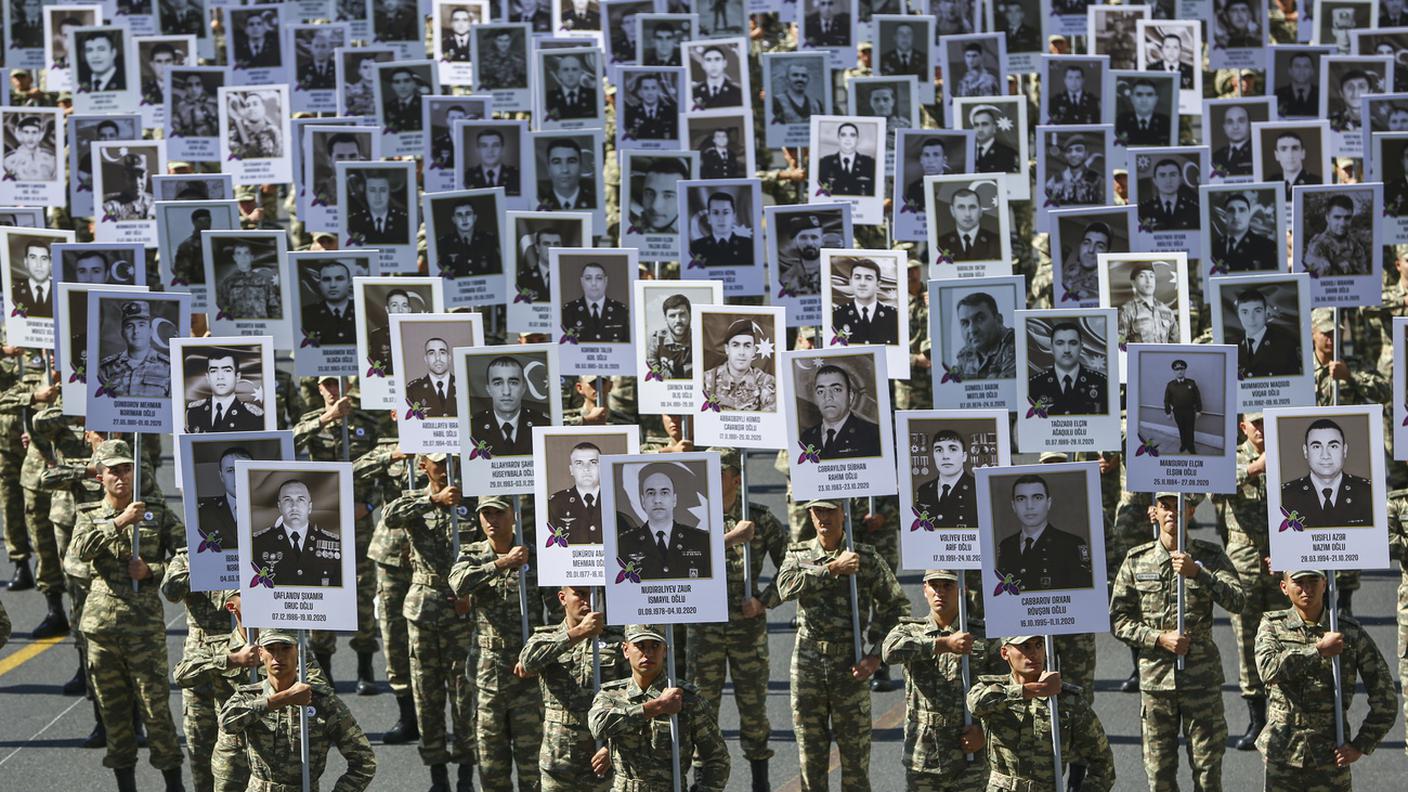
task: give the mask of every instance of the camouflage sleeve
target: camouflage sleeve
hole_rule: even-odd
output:
[[[61,407],[47,407],[35,412],[31,419],[31,430],[32,434],[51,444],[55,442],[61,432],[66,431],[69,425],[69,418],[65,416]]]
[[[433,507],[428,494],[424,492],[410,492],[397,499],[382,510],[382,519],[388,528],[395,530],[406,530],[414,523],[421,522],[420,518]]]
[[[81,481],[89,477],[88,469],[86,464],[62,463],[45,470],[40,479],[40,486],[47,490],[59,490],[74,482]]]
[[[476,550],[471,544],[461,548],[460,556],[452,567],[449,578],[451,588],[456,595],[461,597],[473,593],[490,582],[500,571],[496,563],[496,556],[492,549]]]
[[[572,648],[576,642],[571,639],[565,629],[554,629],[534,633],[529,638],[520,654],[519,662],[527,673],[538,674],[545,670],[553,660]]]
[[[1246,594],[1229,557],[1222,549],[1217,549],[1214,554],[1200,560],[1201,566],[1199,577],[1210,589],[1214,602],[1230,614],[1242,612],[1246,602]]]
[[[1353,641],[1355,660],[1359,676],[1367,691],[1369,710],[1351,744],[1366,755],[1372,753],[1396,722],[1398,701],[1393,677],[1389,666],[1376,644],[1361,627],[1356,624],[1348,639]]]
[[[363,454],[353,461],[353,474],[354,486],[365,487],[375,483],[383,474],[391,453],[391,447],[378,446]]]
[[[1097,715],[1092,709],[1085,707],[1085,716],[1076,721],[1080,724],[1072,738],[1072,762],[1078,757],[1083,760],[1086,770],[1086,775],[1080,789],[1084,792],[1107,792],[1113,788],[1116,776],[1113,753],[1102,725]]]
[[[148,562],[152,577],[152,581],[159,584],[163,579],[169,560],[177,553],[186,549],[185,526],[172,510],[162,508],[159,514],[161,522],[163,548],[158,560]]]
[[[1151,649],[1157,646],[1157,640],[1161,631],[1146,625],[1143,620],[1139,594],[1135,586],[1135,579],[1130,557],[1126,556],[1118,571],[1112,587],[1110,610],[1112,625],[1112,631],[1116,638],[1134,647]]]
[[[1403,518],[1408,502],[1404,500],[1405,490],[1396,490],[1389,494],[1387,515],[1390,553],[1391,558],[1398,559],[1402,562],[1405,558],[1405,551],[1408,551],[1408,525]]]
[[[785,562],[788,539],[787,533],[781,524],[770,512],[763,510],[756,515],[755,525],[762,534],[762,539],[767,555],[771,558],[775,569],[780,571]],[[782,600],[778,590],[778,575],[777,573],[758,597],[766,608],[774,608],[781,604]]]
[[[187,551],[183,549],[177,552],[167,565],[166,572],[161,581],[159,589],[163,597],[169,602],[176,604],[180,604],[190,592],[190,574],[189,557]]]
[[[881,654],[883,662],[890,665],[904,665],[916,660],[930,660],[938,657],[935,642],[924,637],[913,624],[901,623],[890,630],[884,641]]]
[[[882,645],[889,632],[897,625],[910,608],[909,601],[900,585],[885,560],[872,550],[871,557],[876,565],[876,574],[871,586],[872,604],[872,613],[867,635],[870,646],[868,655],[879,656],[882,651]]]
[[[822,587],[833,577],[825,565],[813,565],[803,563],[800,555],[789,552],[773,583],[780,601],[796,600],[802,593]]]
[[[697,698],[698,705],[693,709],[690,720],[697,785],[690,787],[701,792],[724,792],[730,772],[730,756],[718,723],[702,698]]]
[[[329,693],[321,703],[330,711],[327,718],[328,736],[346,762],[347,768],[332,787],[332,792],[362,792],[369,787],[375,775],[377,764],[374,752],[366,735],[344,703],[334,694]]]
[[[1353,373],[1352,388],[1358,395],[1357,401],[1366,404],[1380,403],[1387,402],[1391,397],[1391,380],[1370,367],[1352,367]]]
[[[130,530],[117,528],[114,520],[108,519],[98,520],[86,513],[80,513],[75,526],[74,534],[71,540],[69,552],[82,561],[90,562],[104,555],[119,559],[124,559],[130,557]]]
[[[614,690],[601,690],[596,695],[588,715],[588,726],[594,738],[605,740],[636,726],[638,721],[648,720],[644,713],[644,704],[634,704],[623,698],[616,695]]]
[[[313,437],[323,429],[320,418],[321,412],[310,414],[297,422],[293,428],[295,451],[307,451]]]
[[[221,732],[233,735],[243,734],[250,725],[270,711],[268,697],[262,693],[262,689],[238,689],[227,701],[221,709],[219,717],[219,727]]]
[[[1255,660],[1258,672],[1265,683],[1273,684],[1284,678],[1293,679],[1307,676],[1317,672],[1326,659],[1322,658],[1314,643],[1291,648],[1281,641],[1271,614],[1266,614],[1262,619],[1255,638]]]
[[[0,393],[0,414],[18,415],[25,409],[29,408],[32,403],[32,396],[37,383],[26,377]]]
[[[980,678],[967,693],[967,706],[975,718],[987,718],[1014,703],[1020,703],[1024,699],[1022,686],[1013,681],[1010,676],[1005,675]]]

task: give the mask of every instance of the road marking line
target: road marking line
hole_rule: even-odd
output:
[[[36,641],[26,646],[0,661],[0,677],[11,671],[69,637],[68,635],[57,635]]]
[[[88,701],[86,698],[80,697],[64,710],[57,715],[47,724],[33,735],[26,740],[25,743],[18,746],[6,756],[0,759],[0,768],[7,762],[61,719],[76,707]]]

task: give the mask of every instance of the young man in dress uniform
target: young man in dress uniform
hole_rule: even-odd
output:
[[[582,266],[580,278],[582,296],[566,304],[562,309],[562,326],[564,331],[575,332],[578,343],[628,343],[630,333],[629,312],[627,306],[607,296],[608,276],[605,266],[596,262],[590,262]]]
[[[277,503],[281,516],[275,523],[253,534],[251,555],[255,563],[270,570],[274,584],[281,586],[308,586],[337,587],[342,585],[341,536],[337,533],[329,533],[311,524],[312,499],[307,485],[295,479],[280,485]]]
[[[1048,415],[1081,415],[1104,414],[1107,410],[1107,382],[1105,374],[1085,367],[1080,361],[1081,331],[1074,322],[1060,321],[1051,330],[1053,366],[1030,378],[1028,396],[1033,399],[1046,398],[1049,404]]]
[[[185,414],[185,431],[192,433],[254,431],[264,429],[264,410],[257,404],[240,400],[235,393],[239,378],[238,356],[226,350],[212,349],[207,360],[205,377],[212,396],[188,402]]]
[[[951,429],[941,429],[934,434],[931,445],[936,477],[918,487],[915,497],[917,507],[928,515],[930,522],[937,528],[974,527],[978,525],[976,498],[977,492],[974,478],[967,468],[969,461],[967,442],[960,433]]]
[[[1054,500],[1047,481],[1041,476],[1028,474],[1020,476],[1012,483],[1011,507],[1020,525],[1020,530],[1000,541],[995,568],[1001,573],[1013,575],[1022,591],[1034,591],[1089,587],[1092,582],[1092,570],[1089,546],[1084,538],[1057,528],[1047,520]]]

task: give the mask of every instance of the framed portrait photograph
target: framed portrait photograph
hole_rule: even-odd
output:
[[[539,581],[541,585],[598,585],[605,579],[606,562],[603,550],[603,458],[639,453],[639,429],[632,426],[533,427],[532,438],[534,515],[538,515],[538,535],[552,538],[538,549]]]
[[[249,459],[235,462],[236,499],[243,508],[237,510],[238,549],[242,614],[246,625],[262,628],[356,630],[357,621],[355,571],[355,521],[351,463],[343,462],[266,461]]]
[[[412,161],[388,162],[366,162],[345,161],[334,163],[340,211],[340,238],[347,247],[375,247],[379,252],[379,267],[384,274],[415,273],[417,237],[420,221],[416,199],[416,163]]]
[[[1387,507],[1382,404],[1357,406],[1269,408],[1264,416],[1267,457],[1267,505],[1271,526],[1271,565],[1277,569],[1379,569],[1389,564]]]
[[[972,130],[938,130],[900,129],[896,134],[894,148],[894,169],[892,204],[897,207],[892,221],[894,240],[927,241],[927,195],[925,187],[925,177],[973,173],[975,136]],[[992,177],[1000,184],[1004,184],[1005,175],[996,174]]]
[[[1371,140],[1370,155],[1367,160],[1370,167],[1370,178],[1383,184],[1384,200],[1380,223],[1381,236],[1379,241],[1385,244],[1401,244],[1408,241],[1408,132],[1375,132]]]
[[[1016,410],[1016,311],[1026,309],[1026,295],[1023,275],[955,280],[930,280],[928,284],[930,310],[928,330],[935,343],[930,355],[937,364],[931,367],[935,405],[949,409],[989,409]]]
[[[488,23],[490,15],[489,3],[482,0],[435,0],[431,4],[432,16],[431,56],[436,63],[441,85],[462,86],[472,85],[471,77],[473,26]]]
[[[530,209],[531,196],[524,186],[534,184],[534,159],[528,143],[528,124],[522,120],[475,120],[453,120],[451,133],[453,144],[452,160],[448,164],[455,176],[455,189],[481,189],[499,187],[503,189],[503,199],[506,209]]]
[[[1052,451],[1102,451],[1120,448],[1121,427],[1119,402],[1116,309],[1108,308],[1015,311],[1017,350],[1017,448],[1024,453]]]
[[[453,352],[456,348],[478,346],[484,342],[482,315],[475,313],[449,314],[399,314],[391,317],[392,358],[395,367],[394,384],[398,395],[398,429],[400,446],[408,452],[425,453],[459,453],[461,420],[457,378],[453,363]]]
[[[1211,35],[1209,43],[1209,63],[1212,69],[1261,69],[1265,67],[1265,55],[1268,37],[1269,15],[1267,6],[1247,0],[1213,0]]]
[[[42,55],[44,86],[48,92],[72,92],[74,88],[72,59],[68,47],[69,31],[78,27],[102,25],[103,21],[103,5],[84,5],[52,4],[39,7],[42,29]],[[33,41],[34,33],[31,11],[35,8],[34,2],[5,3],[8,12],[18,6],[19,13],[5,21],[11,42],[15,40],[14,31],[21,31],[19,38],[26,45],[12,53],[7,46],[7,63],[13,63],[15,68],[24,68],[21,64],[31,59],[33,50],[28,44]]]
[[[558,275],[550,285],[555,315],[554,325],[561,330],[558,340],[560,364],[564,375],[602,376],[612,374],[634,377],[636,363],[631,312],[633,288],[638,272],[638,251],[630,248],[553,248],[548,251],[551,270]]]
[[[747,16],[753,8],[752,0],[722,0],[711,4],[706,14],[702,8],[694,8],[687,4],[677,2],[667,2],[665,6],[667,10],[678,13],[694,10],[696,19],[696,32],[692,38],[705,39],[734,37],[747,34],[749,29]],[[685,41],[692,37],[686,36]]]
[[[1206,284],[1211,276],[1247,273],[1273,273],[1286,271],[1286,215],[1281,206],[1283,199],[1281,185],[1273,182],[1247,182],[1236,184],[1204,185],[1200,187],[1202,246],[1207,255],[1200,261],[1201,283]],[[1211,290],[1204,288],[1204,294],[1210,296]]]
[[[618,94],[619,121],[617,125],[616,140],[618,151],[649,150],[675,150],[681,147],[680,103],[683,99],[685,73],[683,68],[619,66],[616,72],[621,90]]]
[[[563,38],[579,38],[590,39],[600,47],[602,40],[603,22],[600,2],[596,0],[551,0],[550,5],[553,19],[552,30],[555,36]]]
[[[1104,118],[1104,105],[1101,94],[1105,86],[1105,73],[1110,69],[1108,57],[1079,55],[1043,55],[1042,60],[1043,85],[1052,87],[1042,92],[1039,117],[1042,124],[1057,126],[1099,124]]]
[[[1140,148],[1129,152],[1127,191],[1129,203],[1135,204],[1138,223],[1134,245],[1137,249],[1155,251],[1182,251],[1196,260],[1203,257],[1200,241],[1200,187],[1209,173],[1209,150],[1207,146],[1163,148]]]
[[[1397,67],[1403,52],[1408,51],[1408,18],[1404,18],[1404,8],[1392,9],[1393,2],[1384,2],[1380,8],[1380,26],[1374,29],[1349,31],[1351,38],[1351,54],[1367,54],[1386,55],[1395,59],[1392,90],[1398,92],[1408,91],[1408,69]],[[1384,20],[1395,20],[1390,24]]]
[[[357,376],[361,374],[356,345],[358,319],[353,292],[354,278],[379,276],[378,259],[375,250],[334,250],[330,251],[298,251],[287,254],[295,291],[291,301],[293,310],[295,374],[299,376]]]
[[[1036,634],[1067,634],[1079,632],[1106,632],[1109,628],[1108,589],[1097,461],[978,468],[974,473],[978,496],[983,603],[986,628],[1004,636],[1030,630]]]
[[[1373,0],[1314,0],[1312,4],[1307,0],[1302,5],[1299,21],[1299,39],[1306,41],[1306,27],[1310,28],[1308,41],[1312,44],[1331,46],[1340,54],[1350,54],[1350,31],[1357,29],[1371,29],[1377,26],[1380,3]],[[1307,4],[1314,13],[1305,14]]]
[[[288,67],[292,60],[284,51],[283,24],[293,21],[284,18],[284,6],[280,4],[259,4],[226,9],[226,62],[231,67],[229,83],[234,86],[272,86],[289,83]]]
[[[821,292],[821,252],[823,248],[843,249],[854,247],[850,205],[842,203],[793,206],[769,206],[764,208],[765,224],[769,230],[766,241],[768,247],[767,260],[775,264],[768,269],[770,304],[786,307],[786,320],[789,327],[816,326],[822,323]]]
[[[1099,255],[1103,253],[1127,253],[1131,251],[1135,230],[1135,207],[1127,205],[1080,209],[1057,210],[1051,214],[1050,247],[1053,272],[1053,307],[1099,308]]]
[[[183,35],[137,36],[135,40],[141,94],[140,109],[145,127],[152,128],[164,127],[167,119],[164,92],[168,73],[172,68],[196,65],[197,57],[195,36]]]
[[[371,35],[356,37],[392,47],[396,52],[396,60],[408,60],[426,57],[425,38],[425,14],[419,3],[412,0],[365,0],[364,7],[361,17],[368,22]]]
[[[286,233],[281,230],[236,230],[232,231],[209,231],[201,233],[205,278],[214,311],[210,321],[210,332],[224,336],[272,336],[275,349],[293,350],[291,292],[286,261],[288,241]]]
[[[983,4],[987,20],[986,29],[1003,33],[1006,47],[1007,68],[1009,72],[1032,74],[1037,72],[1046,49],[1048,34],[1046,30],[1048,17],[1055,25],[1056,19],[1043,12],[1048,8],[1042,0],[1009,0],[1003,3]],[[1083,26],[1081,31],[1073,35],[1086,35]]]
[[[235,466],[240,460],[291,461],[294,457],[292,431],[251,431],[226,433],[219,435],[182,434],[176,436],[182,472],[182,502],[189,554],[191,591],[212,591],[238,588],[240,584],[238,514],[241,505],[236,490]]]
[[[919,128],[919,110],[916,100],[918,93],[918,84],[912,76],[898,77],[854,77],[849,80],[847,112],[852,116],[883,118],[886,122],[886,137],[884,149],[884,172],[887,177],[893,177],[895,154],[895,138],[897,130]]]
[[[1179,110],[1181,114],[1196,115],[1201,108],[1203,71],[1201,67],[1202,49],[1202,29],[1198,20],[1149,19],[1136,21],[1138,41],[1137,54],[1138,68],[1148,71],[1173,73],[1179,76]]]
[[[785,421],[775,420],[786,411],[787,395],[778,372],[779,354],[786,346],[785,309],[779,306],[729,306],[695,303],[691,308],[693,398],[686,413],[697,415],[694,431],[700,445],[742,448],[781,449],[788,446]]]
[[[229,200],[234,199],[234,190],[232,178],[227,174],[169,174],[152,176],[156,201]]]
[[[532,33],[530,25],[518,23],[479,23],[470,30],[470,62],[473,66],[471,83],[474,93],[490,95],[495,110],[527,112],[531,110],[532,72],[529,68],[529,52]]]
[[[925,175],[924,181],[930,278],[990,277],[1011,274],[1011,245],[1006,194],[999,174],[971,175]]]
[[[985,98],[961,98],[954,99],[954,119],[959,129],[972,130],[974,134],[974,155],[968,170],[975,173],[1003,173],[1003,181],[1009,200],[1027,200],[1031,195],[1027,125],[1027,102],[1017,97]]]
[[[1311,296],[1314,307],[1340,307],[1378,305],[1382,302],[1382,260],[1383,246],[1380,242],[1379,214],[1374,208],[1383,206],[1383,183],[1373,182],[1354,185],[1329,185],[1298,187],[1293,190],[1293,228],[1303,230],[1293,236],[1292,271],[1309,273],[1312,281]]]
[[[1037,223],[1038,229],[1049,230],[1049,212],[1057,209],[1107,205],[1114,196],[1113,168],[1108,167],[1108,156],[1113,148],[1114,128],[1110,123],[1081,126],[1037,126],[1036,143],[1038,149],[1036,181],[1042,193],[1042,201],[1038,206]]]
[[[1320,93],[1321,87],[1319,81],[1320,61],[1323,57],[1336,51],[1334,47],[1303,45],[1279,45],[1269,50],[1267,58],[1267,92],[1275,98],[1278,112],[1274,120],[1288,121],[1319,118]]]
[[[173,160],[204,163],[219,162],[220,133],[219,128],[219,89],[227,83],[225,67],[184,65],[165,69],[162,90],[166,121],[168,154]]]
[[[172,398],[172,420],[179,433],[197,434],[272,430],[277,429],[274,406],[267,399],[274,396],[276,389],[272,339],[267,336],[239,337],[176,338],[171,342],[170,349],[172,382],[181,386],[179,399]]]
[[[1328,121],[1271,122],[1253,125],[1253,176],[1258,181],[1279,181],[1283,183],[1287,210],[1291,207],[1292,187],[1330,184],[1331,178],[1330,132]]]
[[[53,278],[56,283],[71,283],[145,286],[147,282],[146,259],[146,250],[143,245],[127,244],[60,242],[50,246],[53,269]]]
[[[681,276],[685,279],[717,279],[722,281],[727,296],[761,294],[764,290],[761,183],[758,179],[701,180],[677,182],[679,215],[685,219],[685,228],[680,235],[679,260],[684,263]]]
[[[565,130],[604,127],[604,102],[602,53],[594,47],[577,47],[560,49],[540,49],[535,53],[542,87],[535,95],[533,117],[536,130]]]
[[[331,17],[335,22],[346,22],[350,26],[354,40],[369,41],[373,39],[368,3],[363,0],[332,0]]]
[[[607,56],[607,63],[613,66],[637,63],[638,37],[640,30],[639,17],[643,14],[654,14],[657,10],[657,3],[653,0],[602,0],[601,6],[604,25],[603,41]]]
[[[156,205],[159,232],[158,259],[160,279],[166,290],[192,294],[192,309],[204,313],[212,302],[213,285],[206,280],[203,233],[210,231],[234,231],[240,229],[240,215],[236,200],[193,201],[159,201]]]
[[[220,86],[217,97],[220,107],[219,122],[221,146],[220,155],[222,167],[232,175],[237,186],[293,181],[290,119],[289,86],[284,84],[253,87]]]
[[[1328,119],[1331,133],[1330,144],[1339,156],[1362,157],[1364,153],[1364,128],[1368,125],[1362,114],[1364,95],[1382,93],[1391,87],[1395,57],[1372,55],[1360,56],[1330,55],[1321,59],[1319,80],[1324,89],[1320,98],[1319,117]]]
[[[1391,361],[1392,367],[1392,423],[1393,431],[1392,442],[1393,460],[1402,461],[1408,457],[1408,389],[1405,385],[1405,379],[1408,375],[1408,369],[1405,369],[1405,352],[1408,346],[1401,343],[1403,339],[1408,338],[1408,317],[1393,317],[1390,330],[1394,343]]]
[[[94,166],[93,189],[97,219],[94,238],[101,242],[141,243],[151,247],[158,239],[152,176],[166,171],[165,141],[128,140],[124,141],[94,141],[91,145]]]
[[[766,145],[770,148],[810,145],[810,119],[813,114],[824,115],[832,113],[831,73],[828,53],[818,52],[762,53],[762,80],[769,97],[764,104],[764,122],[766,129]]]
[[[156,1],[156,29],[169,34],[187,34],[195,36],[197,40],[197,52],[199,57],[213,61],[217,58],[214,37],[208,22],[210,16],[209,6],[214,5],[206,0],[168,0],[164,2]]]
[[[292,100],[294,112],[322,112],[335,113],[337,109],[336,51],[351,41],[350,25],[346,23],[324,23],[313,25],[289,25],[286,30],[296,78],[293,88]]]
[[[952,113],[952,99],[958,97],[982,97],[1001,96],[1007,93],[1005,37],[999,32],[944,36],[940,55],[944,76],[944,106],[946,118]],[[932,72],[929,78],[920,82],[933,83]]]
[[[635,334],[645,342],[636,346],[636,370],[645,372],[638,386],[638,409],[643,414],[677,414],[692,413],[698,400],[694,398],[695,351],[697,347],[694,330],[697,325],[695,306],[723,305],[723,286],[721,281],[636,280],[633,297]]]
[[[301,195],[305,197],[305,206],[300,216],[308,231],[336,233],[341,226],[342,207],[339,201],[336,162],[363,162],[379,160],[381,133],[377,128],[370,126],[320,125],[308,124],[300,127],[303,143]]]
[[[815,143],[808,163],[808,194],[813,197],[844,201],[853,204],[853,223],[864,225],[877,225],[883,220],[884,175],[880,168],[885,156],[886,119],[873,117],[812,115],[810,139]]]
[[[67,51],[75,53],[73,111],[78,113],[138,112],[140,103],[138,68],[133,35],[125,25],[98,25],[68,27]]]
[[[1310,275],[1284,273],[1215,277],[1209,280],[1214,343],[1235,345],[1238,351],[1239,411],[1244,412],[1275,406],[1287,406],[1311,403],[1315,397],[1314,371],[1310,327]]]
[[[676,261],[680,250],[679,183],[695,179],[698,171],[698,151],[634,151],[628,150],[621,153],[622,205],[625,209],[625,222],[620,225],[620,245],[639,249],[642,261]]]
[[[337,115],[343,117],[376,118],[378,104],[375,96],[378,64],[392,62],[396,57],[396,51],[393,47],[379,45],[363,47],[341,47],[335,50],[335,65],[337,101]]]
[[[1125,382],[1125,348],[1131,343],[1165,344],[1191,343],[1186,253],[1148,253],[1102,254],[1097,257],[1102,308],[1116,308],[1116,333],[1120,350],[1120,382]]]
[[[364,409],[396,409],[398,405],[394,380],[395,371],[391,333],[392,317],[401,314],[438,314],[444,311],[443,279],[436,277],[358,277],[353,280],[354,313],[360,319],[356,325],[356,341],[359,359],[365,366],[358,377]]]
[[[934,75],[939,61],[934,19],[930,17],[902,14],[876,14],[870,18],[874,47],[872,61],[875,76],[898,77],[915,76],[919,88],[918,103],[933,104],[936,98]]]
[[[746,39],[740,38],[683,41],[680,45],[681,57],[687,68],[690,91],[687,103],[680,104],[688,113],[717,110],[741,110],[751,107],[749,100],[748,48]]]
[[[1128,167],[1128,149],[1132,147],[1169,147],[1177,144],[1179,130],[1177,104],[1178,97],[1177,76],[1167,73],[1111,69],[1108,74],[1107,94],[1113,99],[1106,109],[1106,120],[1112,119],[1115,125],[1113,160]]]
[[[1377,165],[1373,161],[1373,138],[1383,133],[1408,131],[1408,92],[1399,91],[1362,94],[1360,98],[1361,108],[1359,112],[1362,150],[1365,161],[1365,171],[1371,176],[1374,172]]]
[[[440,93],[435,64],[428,60],[400,60],[374,64],[373,100],[376,111],[377,124],[382,128],[382,150],[385,157],[416,156],[424,149],[426,132],[424,124],[423,98]]]
[[[1137,21],[1151,18],[1151,8],[1146,5],[1113,5],[1095,4],[1087,7],[1087,31],[1086,38],[1087,54],[1108,56],[1111,70],[1137,70]]]
[[[5,274],[3,285],[4,304],[7,308],[4,325],[7,345],[33,349],[53,349],[55,336],[55,313],[53,251],[54,244],[75,242],[75,232],[32,228],[28,229],[8,229],[0,234],[0,267]]]
[[[713,111],[706,113],[683,115],[685,147],[696,151],[699,156],[699,177],[703,179],[740,179],[748,177],[755,172],[755,157],[752,118],[751,112],[735,111]]]
[[[1202,119],[1203,142],[1211,148],[1211,169],[1206,181],[1211,184],[1231,184],[1254,181],[1251,136],[1252,124],[1269,122],[1275,115],[1274,97],[1263,96],[1204,100]]]
[[[783,386],[794,400],[786,422],[794,498],[803,499],[895,494],[897,490],[889,393],[883,346],[873,345],[863,347],[789,351],[783,355]]]
[[[533,132],[528,139],[532,147],[536,188],[532,205],[539,211],[590,211],[595,225],[605,229],[605,205],[603,177],[603,129],[571,131]]]
[[[457,379],[461,385],[457,390],[462,436],[468,436],[469,442],[457,450],[461,457],[464,486],[471,495],[531,494],[534,480],[533,428],[560,425],[562,420],[558,386],[557,350],[553,344],[526,344],[511,347],[458,347],[451,350]]]
[[[507,322],[510,332],[543,333],[551,334],[553,330],[552,302],[550,285],[553,281],[549,252],[554,247],[576,248],[590,245],[593,238],[593,222],[591,212],[526,212],[508,211],[505,220],[509,241],[506,250],[506,266],[510,278],[508,290],[513,296],[507,307]]]
[[[898,456],[897,461],[901,521],[900,570],[947,569],[979,569],[981,564],[977,488],[974,472],[977,468],[1010,464],[1010,442],[1007,410],[935,410],[900,411],[895,414]]]
[[[1232,493],[1237,487],[1236,458],[1238,408],[1235,347],[1228,345],[1184,344],[1131,344],[1128,348],[1127,426],[1125,444],[1126,485],[1136,491],[1203,493]]]
[[[81,114],[75,112],[67,116],[68,166],[68,194],[71,200],[70,213],[76,217],[95,217],[94,175],[95,171],[91,144],[97,141],[130,141],[141,140],[143,130],[140,113],[109,114],[105,113]]]
[[[63,415],[82,416],[87,415],[88,341],[89,335],[87,328],[89,293],[93,291],[125,291],[137,293],[147,292],[146,287],[133,285],[112,285],[70,282],[55,286],[56,299],[54,365],[61,374],[57,381],[61,388]]]
[[[87,378],[87,402],[86,427],[94,431],[172,432],[170,343],[173,338],[190,336],[190,295],[175,293],[128,292],[96,289],[89,292],[87,324],[87,361],[97,361],[96,371]]]
[[[830,64],[833,69],[845,69],[855,62],[859,42],[859,0],[801,0],[796,10],[796,37],[799,49],[825,51],[830,54]]]
[[[679,43],[696,38],[694,34],[698,26],[698,15],[690,13],[643,13],[636,16],[637,33],[635,39],[636,47],[635,58],[630,62],[644,66],[673,67],[683,66]],[[714,6],[722,12],[727,13],[729,2],[725,1]]]
[[[446,304],[451,308],[501,303],[506,299],[506,279],[502,254],[503,190],[492,188],[426,194],[422,196],[426,225],[427,255],[430,271],[447,280]]]
[[[66,181],[60,158],[64,150],[64,126],[60,108],[14,108],[0,110],[0,204],[40,206],[60,205],[66,203]]]
[[[480,121],[489,117],[491,100],[487,97],[429,96],[422,100],[423,125],[426,130],[424,155],[426,164],[423,170],[424,192],[435,192],[455,189],[459,173],[456,130],[460,121]]]

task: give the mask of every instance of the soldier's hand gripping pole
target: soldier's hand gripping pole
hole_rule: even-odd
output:
[[[679,728],[678,713],[669,715],[671,742],[672,776],[673,792],[681,792],[681,763],[679,739]],[[676,687],[674,636],[673,624],[662,625],[666,641],[666,667],[667,687]]]
[[[1175,573],[1176,591],[1176,630],[1179,636],[1183,636],[1185,627],[1186,591],[1186,578],[1181,574]],[[1184,503],[1184,494],[1177,494],[1177,529],[1176,548],[1179,553],[1186,553],[1186,533]],[[1185,662],[1185,656],[1180,655],[1176,657],[1176,670],[1180,671],[1184,670]]]
[[[312,787],[310,773],[310,757],[308,719],[311,708],[311,704],[299,708],[300,753],[301,769],[302,776],[301,781],[303,792],[312,792]],[[308,634],[307,630],[299,629],[298,634],[298,681],[307,683],[307,650]],[[324,673],[329,671],[325,668]]]
[[[963,722],[965,729],[972,724],[972,715],[966,703],[966,695],[971,686],[970,659],[968,653],[960,656],[961,685],[964,693],[963,716]],[[957,589],[958,603],[958,628],[960,632],[968,632],[968,621],[966,599],[966,581],[965,571],[961,570],[958,573],[958,585]],[[966,752],[965,757],[970,764],[974,759],[974,754]]]
[[[141,455],[142,432],[134,432],[133,441],[133,491],[132,496],[133,500],[141,500]],[[135,558],[140,557],[139,526],[143,520],[139,519],[132,524],[130,528],[131,557]],[[139,581],[133,578],[131,586],[134,592],[139,591]]]
[[[527,642],[531,632],[528,609],[527,576],[529,564],[518,568],[517,588],[519,604],[521,633],[523,642]],[[528,550],[525,544],[522,523],[521,495],[514,495],[512,499],[514,520],[515,544]]]
[[[1047,699],[1051,722],[1051,726],[1055,787],[1059,789],[1064,787],[1062,780],[1064,776],[1063,759],[1061,751],[1061,735],[1059,718],[1058,692]],[[1054,637],[1048,633],[1044,638],[1045,643],[1046,665],[1049,669],[1055,657]]]

